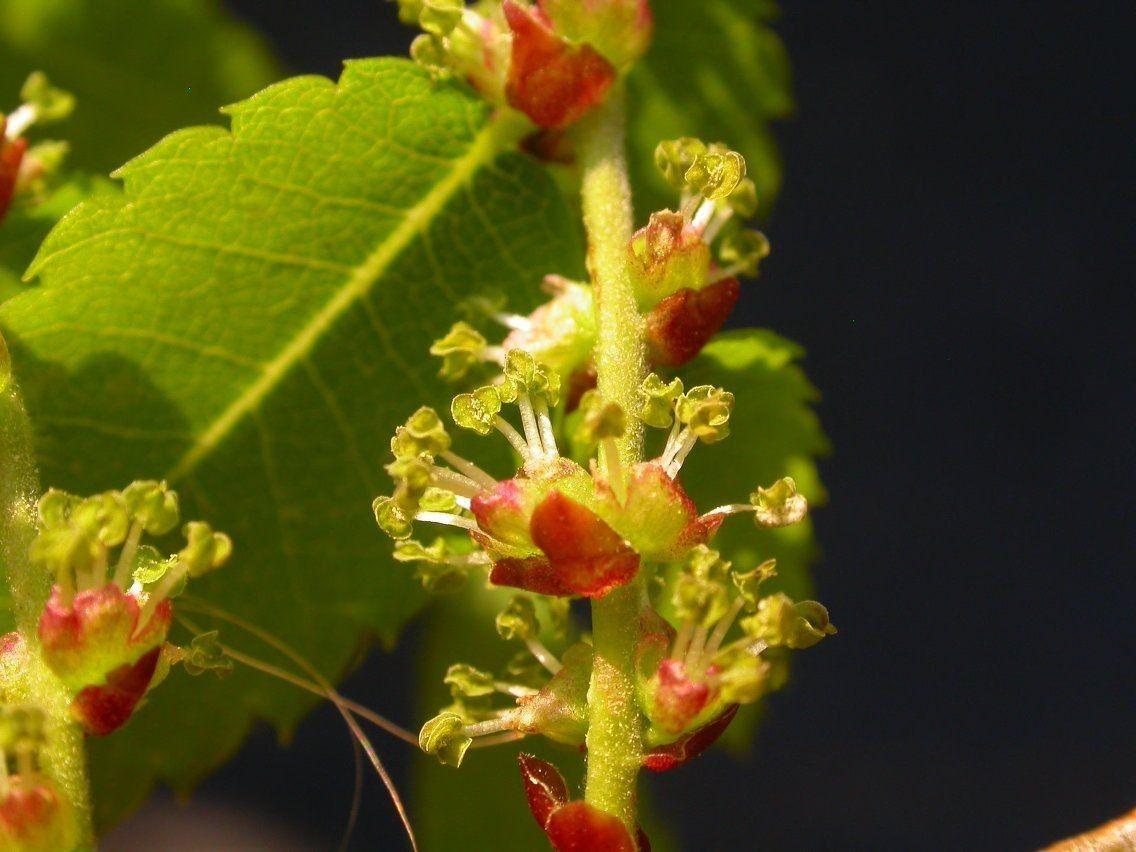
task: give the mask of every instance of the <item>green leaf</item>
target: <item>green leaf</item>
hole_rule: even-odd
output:
[[[814,508],[823,503],[826,496],[816,469],[815,458],[828,452],[829,446],[812,407],[819,396],[797,363],[804,353],[799,346],[767,330],[748,329],[729,332],[715,338],[682,373],[686,385],[707,384],[723,387],[735,394],[730,437],[718,444],[697,446],[682,468],[682,483],[702,510],[728,502],[744,502],[757,485],[768,485],[789,474]],[[784,590],[797,600],[813,593],[808,567],[817,554],[810,521],[778,529],[757,529],[748,514],[726,520],[712,545],[745,571],[768,558],[776,558],[778,575],[764,591]]]
[[[652,48],[630,75],[630,103],[632,111],[629,127],[633,184],[637,190],[636,203],[643,219],[649,211],[678,205],[673,193],[654,166],[650,154],[660,140],[688,136],[723,142],[746,157],[749,175],[756,183],[762,211],[767,212],[779,189],[781,177],[780,157],[769,124],[793,111],[789,63],[784,46],[769,24],[777,13],[776,4],[763,0],[651,0],[656,24]]]
[[[468,90],[433,82],[405,60],[381,59],[349,63],[338,85],[318,76],[289,79],[228,110],[234,129],[198,128],[173,134],[121,170],[125,191],[98,195],[65,218],[47,240],[33,266],[43,284],[0,306],[0,316],[39,436],[38,451],[46,482],[82,493],[163,475],[180,491],[185,518],[202,517],[233,536],[232,564],[194,584],[191,592],[290,642],[332,680],[342,675],[367,632],[390,639],[423,598],[407,567],[393,562],[390,543],[375,526],[370,501],[392,487],[383,469],[394,428],[424,402],[444,410],[448,394],[425,351],[453,320],[453,306],[465,293],[493,286],[521,312],[534,307],[544,272],[579,273],[583,254],[576,226],[552,180],[527,157],[497,154],[506,130]],[[172,675],[127,729],[93,745],[93,774],[103,827],[140,801],[154,777],[184,789],[236,749],[254,717],[268,718],[286,732],[314,700],[291,687],[239,672],[221,682]]]
[[[22,83],[31,71],[43,70],[55,84],[76,95],[76,113],[65,123],[50,129],[49,135],[71,141],[70,164],[93,172],[106,172],[171,130],[193,123],[217,123],[218,107],[251,94],[280,76],[278,67],[259,37],[224,13],[216,0],[0,0],[0,111],[13,109]]]
[[[100,179],[79,177],[58,186],[45,198],[35,202],[17,201],[10,210],[0,229],[0,303],[26,288],[21,279],[41,243],[58,220],[71,209],[98,189],[108,185]]]

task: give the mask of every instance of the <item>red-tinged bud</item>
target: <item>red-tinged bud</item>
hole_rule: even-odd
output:
[[[40,619],[39,635],[46,663],[67,686],[77,692],[87,687],[102,685],[110,674],[130,666],[161,646],[168,632],[172,614],[169,601],[162,601],[145,622],[140,624],[142,610],[137,599],[113,583],[102,587],[78,592],[70,604],[65,603],[61,589],[56,585]]]
[[[653,20],[648,0],[539,0],[540,9],[548,18],[558,34],[576,42],[586,42],[593,46],[623,72],[648,49],[653,26]]]
[[[540,362],[562,376],[571,376],[578,370],[590,364],[596,340],[595,308],[592,288],[570,281],[558,280],[554,297],[531,313],[525,326],[514,330],[503,341],[502,346],[505,350],[522,349],[530,353]]]
[[[616,76],[616,68],[589,44],[575,45],[555,34],[545,15],[535,8],[522,5],[514,0],[504,0],[503,11],[513,35],[511,59],[506,89],[506,97],[510,105],[524,113],[538,126],[549,128],[562,128],[574,123],[602,101]]]
[[[526,797],[531,812],[538,823],[544,829],[553,811],[568,803],[569,793],[566,782],[560,772],[550,763],[528,754],[520,753],[518,759]]]
[[[89,686],[81,690],[72,702],[71,713],[90,735],[104,736],[118,730],[130,717],[151,684],[162,649],[157,646],[132,664],[123,665],[109,673],[104,684]]]
[[[686,764],[702,753],[714,743],[726,729],[736,714],[739,705],[729,705],[724,712],[711,722],[688,735],[666,745],[655,748],[648,752],[643,764],[646,769],[657,772],[668,771]]]
[[[570,745],[580,745],[584,743],[588,727],[588,710],[587,695],[592,673],[593,651],[592,646],[581,642],[570,647],[562,656],[562,668],[536,694],[519,698],[515,730],[542,735],[552,740]]]
[[[573,801],[553,811],[545,826],[545,831],[556,852],[636,852],[638,846],[624,823],[616,816],[601,810],[583,801]]]
[[[685,730],[706,706],[713,693],[707,681],[690,678],[683,662],[675,659],[663,659],[648,686],[650,701],[648,714],[653,724],[669,734],[678,734]]]
[[[22,138],[11,141],[4,139],[5,119],[0,115],[0,224],[4,220],[15,191],[21,164],[28,146],[27,140]]]
[[[729,278],[697,291],[685,289],[665,298],[657,304],[648,316],[646,324],[649,358],[653,364],[668,366],[680,366],[693,359],[720,329],[734,308],[741,290],[737,278]]]
[[[661,465],[655,462],[638,463],[631,471],[626,486],[626,499],[621,502],[608,484],[600,483],[597,511],[615,530],[623,536],[645,561],[664,562],[681,560],[697,544],[705,543],[722,522],[714,518],[701,519],[694,504],[679,483],[668,475]]]
[[[55,852],[76,847],[77,829],[73,813],[66,800],[57,793],[51,781],[43,776],[33,774],[29,776],[16,775],[7,779],[7,792],[0,801],[0,850],[15,852]]]
[[[632,281],[641,309],[648,310],[662,300],[684,289],[698,290],[705,287],[710,278],[711,264],[710,248],[699,233],[682,214],[667,210],[651,214],[648,225],[636,232],[629,244]]]

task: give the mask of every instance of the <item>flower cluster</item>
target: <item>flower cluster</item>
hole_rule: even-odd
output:
[[[67,144],[60,142],[43,142],[30,147],[24,133],[33,125],[60,120],[71,114],[75,101],[70,94],[52,86],[42,73],[36,72],[29,77],[21,90],[22,105],[6,116],[0,112],[0,224],[3,220],[13,199],[18,195],[37,195],[41,189],[44,177],[58,169],[67,151]]]
[[[658,368],[675,368],[690,362],[722,327],[741,293],[739,278],[757,275],[761,260],[769,254],[769,243],[761,232],[737,227],[737,221],[753,216],[758,206],[755,187],[742,156],[720,144],[707,144],[690,137],[660,143],[656,151],[656,165],[679,192],[679,210],[656,211],[628,243],[627,252],[637,305],[645,321],[649,361]],[[503,298],[486,294],[467,300],[464,306],[470,318],[456,323],[429,350],[442,359],[441,377],[451,380],[462,380],[483,363],[502,370],[507,352],[523,349],[562,378],[569,413],[596,381],[593,355],[596,339],[594,293],[591,285],[549,274],[542,285],[549,299],[527,316],[505,311]],[[472,321],[484,316],[508,330],[501,343],[493,344]]]
[[[53,852],[74,847],[78,839],[70,804],[49,777],[40,771],[39,755],[44,739],[44,714],[37,706],[0,704],[0,849],[24,852]]]
[[[524,114],[536,127],[557,130],[570,126],[601,102],[615,81],[645,52],[650,40],[652,21],[647,0],[540,0],[533,6],[525,0],[481,0],[468,7],[463,0],[398,0],[400,19],[424,30],[411,47],[411,57],[435,74],[453,74],[468,81],[491,103],[508,106]]]
[[[739,704],[755,701],[767,690],[769,666],[760,655],[769,646],[806,647],[833,630],[820,604],[792,602],[782,594],[760,596],[760,585],[775,574],[772,562],[739,572],[707,545],[726,517],[747,512],[761,528],[785,526],[802,520],[808,505],[790,477],[753,491],[748,502],[726,504],[700,514],[678,481],[683,464],[697,443],[713,444],[728,436],[734,395],[709,385],[685,389],[681,381],[650,374],[639,389],[640,409],[629,414],[592,390],[581,399],[575,443],[596,454],[582,463],[560,453],[553,420],[562,403],[558,375],[524,350],[509,349],[503,357],[503,380],[454,397],[450,412],[455,425],[484,436],[495,432],[513,448],[519,464],[513,475],[499,480],[453,450],[453,438],[434,409],[420,408],[391,438],[393,494],[375,499],[377,524],[396,541],[396,558],[419,563],[419,576],[428,590],[447,591],[458,588],[472,570],[486,569],[490,583],[544,596],[549,636],[565,635],[567,597],[599,598],[632,581],[643,569],[662,578],[668,599],[659,606],[676,614],[677,630],[647,609],[638,654],[641,702],[650,726],[647,745],[663,749],[647,761],[651,769],[672,765],[693,736]],[[423,729],[422,746],[451,764],[458,764],[474,738],[504,732],[541,733],[563,742],[582,744],[587,730],[586,697],[592,654],[584,641],[573,644],[559,661],[542,643],[536,603],[520,594],[497,619],[502,638],[520,640],[547,674],[543,682],[514,660],[511,671],[495,675],[461,664],[446,674],[455,702]],[[631,416],[667,432],[657,458],[624,467],[615,446]],[[427,545],[411,537],[421,524],[439,525],[459,533]],[[505,416],[506,406],[516,406],[520,429]],[[740,637],[726,642],[736,623]],[[495,698],[516,699],[505,708]]]
[[[172,601],[190,580],[214,570],[228,561],[232,547],[228,537],[197,520],[184,525],[185,545],[171,556],[142,541],[145,535],[160,537],[170,533],[179,523],[178,495],[160,481],[137,481],[121,491],[110,491],[84,498],[52,489],[39,500],[39,531],[30,550],[30,558],[55,579],[51,594],[38,623],[38,638],[44,660],[72,695],[71,712],[91,735],[104,735],[115,731],[129,719],[143,696],[165,676],[173,659],[163,652],[172,617]],[[23,641],[19,634],[9,634],[5,641],[15,653]]]

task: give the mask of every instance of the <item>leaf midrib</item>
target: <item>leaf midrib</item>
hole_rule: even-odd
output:
[[[166,480],[177,482],[188,474],[221,443],[246,416],[255,411],[292,369],[300,364],[339,317],[369,292],[412,240],[421,234],[454,195],[463,188],[480,168],[493,160],[500,150],[500,133],[495,119],[490,119],[474,138],[469,150],[454,161],[449,171],[418,203],[406,210],[402,220],[353,272],[319,312],[263,367],[259,376],[192,443],[166,474]]]

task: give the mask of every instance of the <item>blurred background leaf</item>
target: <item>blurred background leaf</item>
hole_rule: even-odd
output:
[[[219,122],[218,108],[250,95],[279,77],[281,70],[262,39],[223,10],[218,0],[0,0],[0,111],[14,109],[22,83],[32,70],[43,70],[55,84],[74,93],[78,104],[72,117],[52,133],[71,142],[70,166],[105,174],[173,130],[189,125]]]

